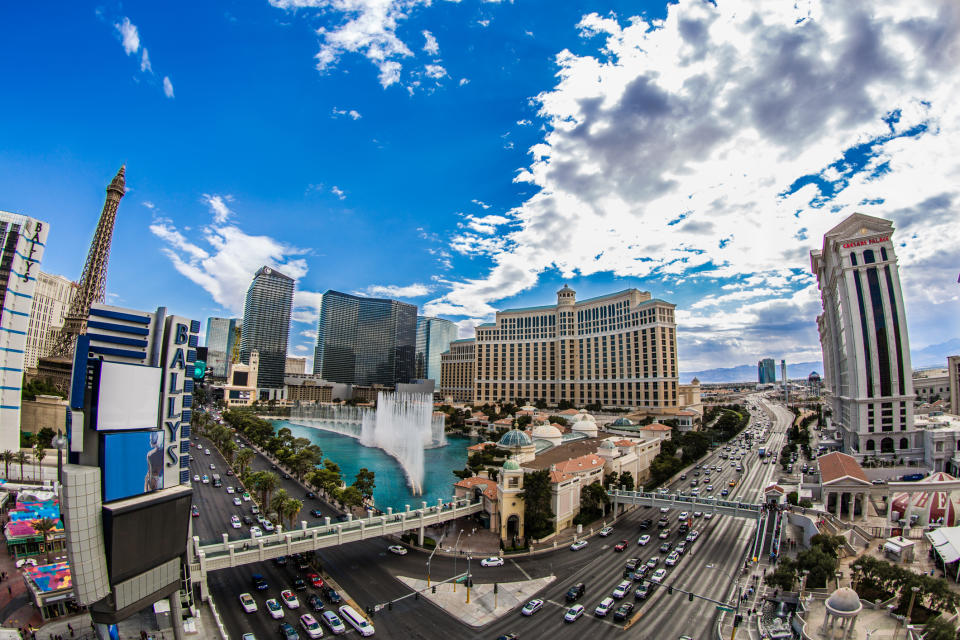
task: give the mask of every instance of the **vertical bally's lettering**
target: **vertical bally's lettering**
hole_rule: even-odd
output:
[[[181,429],[181,422],[183,395],[184,389],[180,382],[180,376],[185,375],[186,361],[183,346],[177,346],[168,364],[169,382],[165,411],[164,422],[168,437],[167,456],[168,460],[166,466],[170,467],[177,466],[179,462],[179,436]],[[188,326],[178,322],[175,328],[174,345],[184,345],[188,340]]]
[[[22,279],[25,283],[29,281],[32,268],[36,262],[34,256],[37,251],[37,246],[41,241],[41,233],[43,229],[43,222],[36,222],[32,232],[28,225],[25,229],[28,238],[29,248],[27,255],[22,257],[24,264]]]

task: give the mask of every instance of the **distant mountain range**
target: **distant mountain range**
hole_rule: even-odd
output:
[[[724,368],[719,368],[690,372],[681,372],[679,377],[681,383],[689,383],[695,376],[703,383],[757,382],[757,364],[744,365]],[[947,357],[951,355],[960,355],[960,339],[955,338],[917,350],[911,350],[911,358],[913,369],[918,369],[936,367],[946,367]],[[811,361],[813,362],[787,363],[787,376],[792,379],[806,378],[813,370],[823,376],[823,366],[821,361]],[[780,377],[779,360],[777,363],[776,372],[778,381]]]

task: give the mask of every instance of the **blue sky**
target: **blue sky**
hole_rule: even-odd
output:
[[[330,289],[400,298],[460,323],[463,336],[497,309],[548,303],[565,280],[584,297],[635,286],[678,304],[681,370],[751,363],[767,355],[799,362],[820,359],[814,319],[820,307],[808,257],[826,231],[855,210],[895,220],[912,346],[921,347],[958,336],[958,133],[960,129],[960,8],[949,2],[897,2],[879,8],[848,2],[650,2],[560,3],[393,0],[266,0],[216,3],[21,3],[0,7],[0,208],[35,216],[52,224],[43,270],[78,278],[109,179],[126,162],[128,192],[120,207],[108,277],[109,302],[137,308],[165,306],[187,316],[237,315],[254,269],[267,263],[298,279],[290,352],[310,356],[320,292]]]

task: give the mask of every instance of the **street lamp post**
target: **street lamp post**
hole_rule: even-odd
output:
[[[62,454],[67,442],[66,438],[62,435],[62,430],[58,430],[58,434],[54,437],[52,442],[57,449],[57,480],[58,484],[62,484],[62,469],[63,465]]]
[[[433,556],[442,544],[445,534],[440,537],[438,542],[429,556],[426,562],[427,572],[427,587],[429,588],[431,585],[431,562]]]
[[[468,552],[468,567],[466,581],[466,589],[467,595],[466,600],[466,604],[470,604],[470,591],[472,579],[471,568],[471,561],[472,557]]]
[[[456,577],[457,573],[456,569],[458,552],[459,543],[464,529],[460,529],[455,543],[454,552],[454,571],[453,590],[454,594],[456,590]]]

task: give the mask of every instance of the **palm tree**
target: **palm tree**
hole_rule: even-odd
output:
[[[20,450],[14,454],[13,458],[13,462],[19,463],[20,469],[20,480],[22,481],[24,478],[24,472],[23,467],[28,461],[28,456],[24,451]]]
[[[253,487],[261,494],[261,505],[266,510],[270,504],[270,494],[276,489],[279,484],[279,478],[276,473],[265,471],[254,473]]]
[[[5,478],[9,480],[10,476],[9,467],[14,458],[14,453],[10,450],[4,450],[0,455],[0,460],[2,460],[5,466]]]
[[[282,513],[283,517],[288,521],[288,529],[292,529],[293,527],[294,520],[302,508],[303,502],[298,499],[288,499],[283,503]]]
[[[58,521],[59,520],[47,517],[45,517],[31,522],[31,525],[35,532],[42,535],[46,557],[46,564],[50,564],[50,547],[48,544],[48,540],[57,527]]]
[[[235,463],[238,465],[241,477],[245,474],[246,470],[250,463],[254,459],[255,455],[252,449],[244,448],[237,452],[234,458]]]
[[[285,504],[290,498],[286,490],[282,488],[276,491],[271,500],[269,509],[276,513],[278,520],[280,520],[284,511]]]
[[[237,445],[233,440],[227,439],[220,446],[221,453],[223,454],[228,464],[232,464],[234,458],[234,454],[237,450]]]
[[[46,456],[46,451],[42,444],[39,443],[34,446],[33,454],[37,465],[37,479],[40,483],[43,480],[42,475],[42,461]]]

